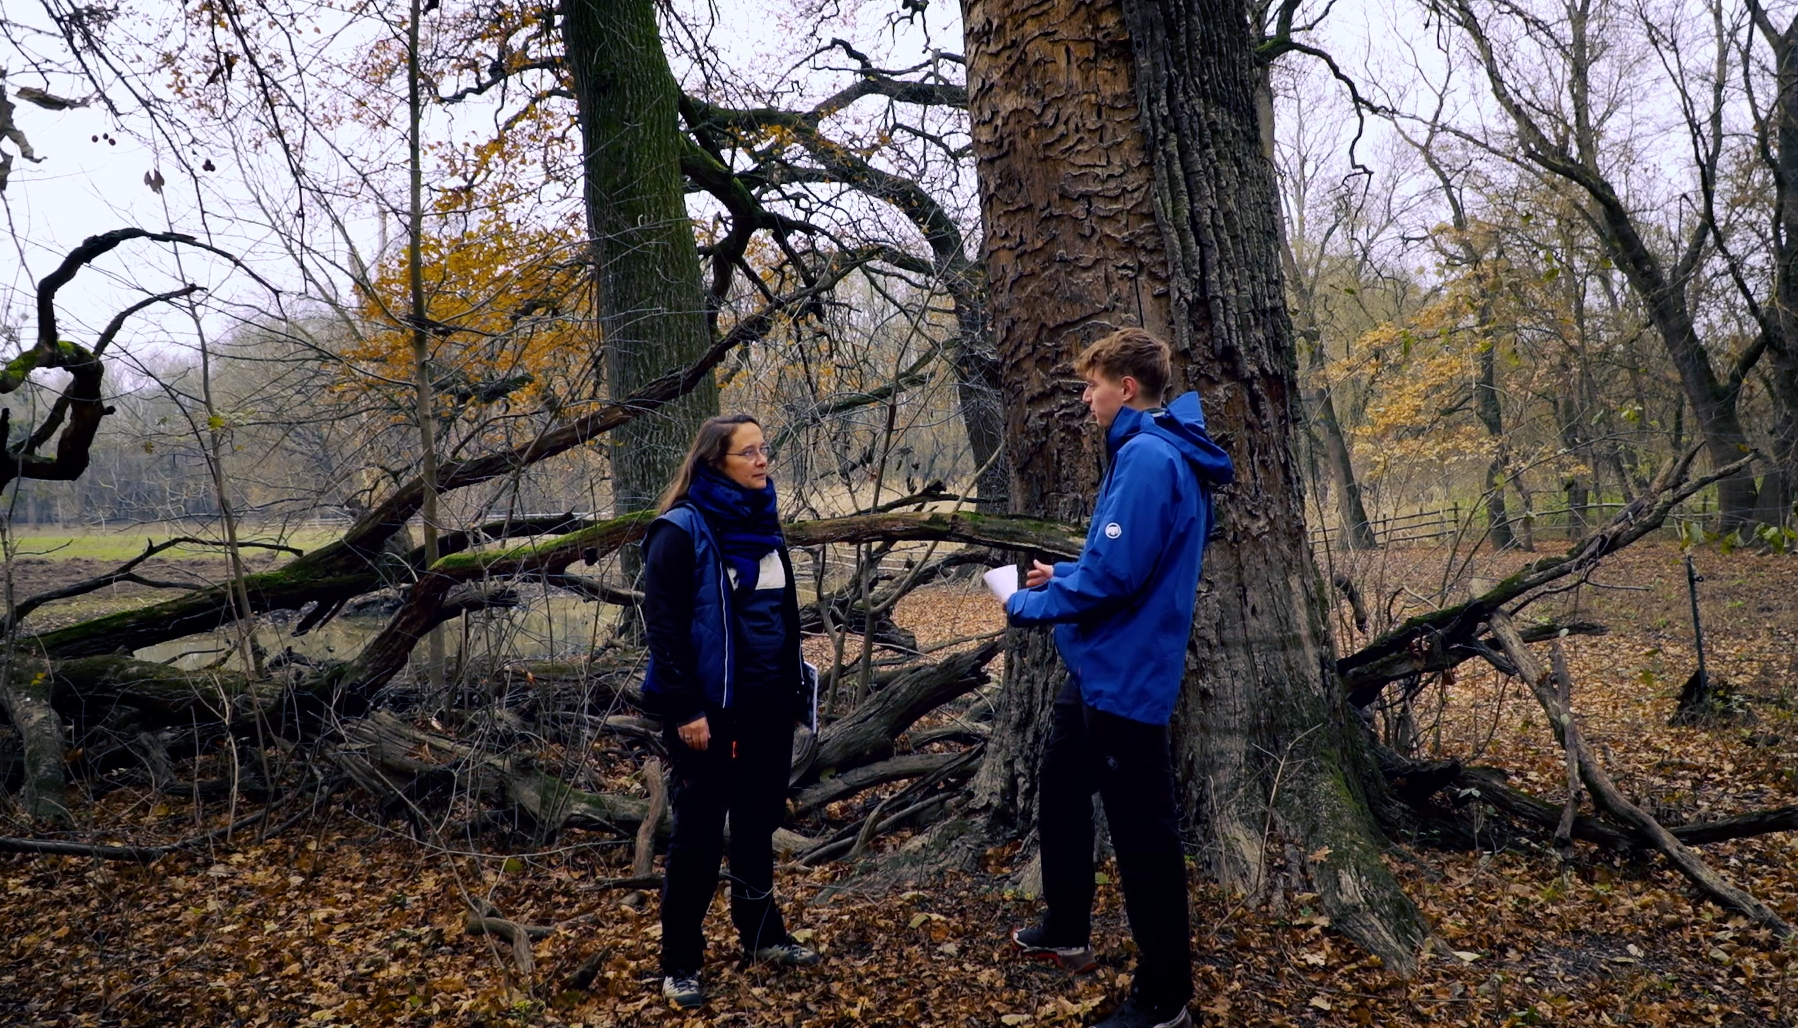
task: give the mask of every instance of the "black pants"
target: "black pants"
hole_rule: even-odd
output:
[[[790,716],[745,717],[722,711],[708,717],[711,738],[706,751],[693,750],[680,741],[675,725],[666,725],[663,735],[671,758],[670,791],[672,822],[661,905],[662,939],[662,970],[665,975],[696,973],[704,961],[702,922],[716,889],[724,850],[724,826],[728,813],[732,918],[744,947],[751,949],[787,941],[786,931],[773,895],[773,833],[784,818],[793,731]]]
[[[1184,1005],[1191,997],[1191,956],[1185,864],[1179,835],[1167,729],[1105,713],[1084,704],[1072,678],[1057,698],[1040,778],[1039,830],[1049,938],[1057,945],[1082,945],[1089,941],[1094,890],[1092,794],[1097,791],[1102,797],[1124,892],[1126,914],[1140,953],[1133,991],[1140,1001],[1159,1011]]]

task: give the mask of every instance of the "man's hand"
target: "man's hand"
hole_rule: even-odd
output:
[[[704,751],[708,748],[710,737],[709,724],[704,714],[695,719],[678,727],[677,734],[681,741],[690,748],[697,751]]]
[[[1053,567],[1040,561],[1033,561],[1033,567],[1026,572],[1025,588],[1035,588],[1043,585],[1050,581],[1054,573]]]

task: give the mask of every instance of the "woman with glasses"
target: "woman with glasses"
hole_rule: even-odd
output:
[[[644,689],[646,703],[662,716],[671,769],[672,824],[661,905],[663,995],[685,1009],[702,1004],[703,919],[717,886],[728,812],[731,910],[746,961],[789,966],[815,965],[820,955],[790,938],[773,897],[773,833],[784,817],[794,726],[813,718],[815,677],[806,675],[800,652],[799,616],[792,567],[778,521],[775,488],[768,474],[768,449],[761,425],[747,414],[707,419],[664,495],[644,543],[643,609],[650,654]]]

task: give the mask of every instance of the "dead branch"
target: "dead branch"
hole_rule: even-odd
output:
[[[1468,642],[1451,643],[1441,636],[1419,636],[1410,648],[1355,669],[1343,678],[1351,703],[1364,707],[1377,699],[1385,685],[1417,675],[1434,674],[1450,670],[1469,660],[1490,656],[1497,644],[1489,635]],[[1608,625],[1589,621],[1573,621],[1529,626],[1521,630],[1522,638],[1529,643],[1546,641],[1566,635],[1600,636],[1609,633]]]
[[[526,814],[549,833],[572,827],[631,833],[647,818],[649,800],[625,795],[588,793],[571,787],[554,776],[524,765],[505,755],[483,751],[444,736],[421,730],[387,711],[378,711],[343,727],[343,741],[335,753],[336,762],[364,789],[378,796],[403,796],[418,783],[445,776],[455,779],[458,787],[497,805],[509,805]],[[666,834],[668,818],[664,815],[655,822],[658,834]]]
[[[544,926],[526,926],[503,917],[498,909],[483,899],[476,897],[471,900],[471,910],[465,920],[465,931],[471,935],[491,935],[501,938],[510,945],[514,961],[521,974],[528,975],[534,971],[534,955],[531,948],[532,928],[536,928],[542,937],[554,930]]]
[[[655,828],[667,806],[668,795],[666,778],[660,761],[652,758],[645,763],[643,773],[648,794],[648,808],[636,834],[632,870],[632,877],[641,878],[649,876],[653,869],[655,850]]]
[[[1555,833],[1555,844],[1564,862],[1570,858],[1572,851],[1572,826],[1579,809],[1581,773],[1576,748],[1564,747],[1568,787],[1568,794]],[[1571,709],[1572,682],[1565,658],[1564,648],[1559,638],[1552,640],[1551,654],[1553,671],[1558,691],[1557,695],[1564,709]]]
[[[443,464],[436,479],[438,493],[452,492],[501,477],[588,442],[691,391],[733,348],[762,335],[779,316],[824,294],[857,267],[852,263],[830,270],[803,289],[774,299],[740,321],[694,364],[656,380],[638,392],[508,450]],[[416,477],[400,487],[392,496],[357,520],[342,538],[270,572],[246,576],[241,583],[253,613],[302,607],[313,602],[327,609],[345,599],[385,585],[377,565],[388,540],[422,509],[424,485]],[[142,647],[215,628],[235,616],[230,584],[222,584],[179,598],[36,635],[29,640],[33,648],[51,657],[89,656]],[[92,394],[99,401],[97,379]]]
[[[1587,747],[1569,709],[1549,683],[1549,677],[1521,639],[1507,616],[1494,612],[1488,619],[1495,635],[1544,710],[1562,747],[1574,751],[1582,778],[1592,794],[1595,804],[1611,817],[1646,837],[1673,865],[1711,899],[1786,938],[1795,934],[1783,919],[1752,896],[1712,871],[1700,857],[1645,811],[1624,797]]]
[[[819,736],[817,750],[808,767],[794,769],[796,782],[814,780],[826,770],[834,768],[838,773],[891,756],[894,739],[917,719],[942,704],[985,684],[989,679],[984,668],[1001,649],[1003,640],[995,639],[978,648],[950,656],[938,664],[909,669],[891,683],[858,705],[851,713],[828,726]]]
[[[1431,655],[1474,640],[1488,616],[1502,606],[1562,577],[1585,571],[1607,555],[1620,550],[1659,528],[1673,508],[1705,487],[1745,470],[1758,456],[1753,453],[1699,478],[1679,484],[1696,452],[1695,448],[1665,467],[1645,493],[1614,516],[1608,524],[1571,546],[1563,555],[1534,561],[1486,592],[1462,604],[1413,617],[1360,650],[1337,661],[1337,672],[1347,681],[1356,679],[1358,671],[1419,650],[1418,661],[1432,660]],[[1354,690],[1364,695],[1370,688],[1377,694],[1377,684],[1370,681]]]
[[[504,550],[460,553],[439,559],[411,589],[405,602],[376,637],[337,679],[353,692],[366,695],[404,668],[418,639],[429,629],[434,612],[457,583],[525,575],[559,576],[576,560],[607,554],[641,537],[654,517],[653,512],[640,512],[605,521],[566,535]],[[1066,555],[1078,553],[1080,539],[1069,526],[1025,518],[963,513],[916,512],[858,516],[791,523],[784,528],[790,545],[810,545],[829,542],[920,540],[956,541]]]
[[[179,545],[206,547],[223,546],[221,542],[183,536],[156,543],[147,542],[145,551],[109,572],[71,585],[30,596],[17,603],[10,619],[0,615],[0,632],[10,632],[12,626],[22,622],[33,611],[49,602],[87,594],[112,585],[129,582],[160,588],[191,588],[190,584],[156,581],[143,578],[135,573],[135,569],[150,558]],[[265,549],[302,555],[303,551],[287,545],[249,541],[240,541],[238,547]]]
[[[1404,796],[1415,805],[1441,789],[1452,790],[1458,798],[1477,798],[1509,816],[1552,832],[1560,830],[1566,804],[1551,803],[1507,784],[1505,770],[1491,767],[1450,765],[1446,777]],[[1668,828],[1673,837],[1689,846],[1704,845],[1784,831],[1798,831],[1798,805],[1750,812],[1729,818],[1694,823]],[[1652,847],[1652,841],[1640,833],[1581,813],[1576,815],[1569,830],[1571,838],[1623,854]],[[1388,775],[1403,775],[1408,768],[1388,768]]]
[[[149,863],[169,854],[206,845],[263,822],[278,805],[272,804],[259,811],[218,829],[174,843],[149,847],[78,843],[69,841],[0,837],[0,852],[79,856],[88,858]]]
[[[942,754],[914,753],[894,757],[838,774],[802,790],[793,801],[794,817],[802,817],[835,802],[848,798],[870,788],[896,781],[930,775],[953,763],[963,755],[958,753]]]

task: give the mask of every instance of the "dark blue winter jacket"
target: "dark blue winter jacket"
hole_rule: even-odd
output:
[[[806,675],[799,648],[800,634],[795,581],[786,547],[776,549],[784,578],[779,605],[784,637],[775,682],[745,682],[741,680],[743,641],[737,607],[743,602],[730,578],[722,552],[703,514],[685,503],[671,509],[651,524],[646,550],[644,611],[650,652],[643,688],[646,703],[654,711],[680,725],[709,711],[754,705],[811,722],[815,709],[815,679]],[[669,545],[657,546],[659,536]]]
[[[1111,463],[1100,490],[1082,553],[1078,561],[1058,563],[1048,584],[1015,593],[1007,603],[1008,618],[1015,625],[1057,624],[1054,639],[1088,706],[1139,722],[1164,725],[1169,720],[1181,687],[1203,552],[1212,524],[1211,489],[1233,480],[1232,460],[1207,435],[1198,394],[1188,391],[1162,410],[1120,409],[1106,436]]]

